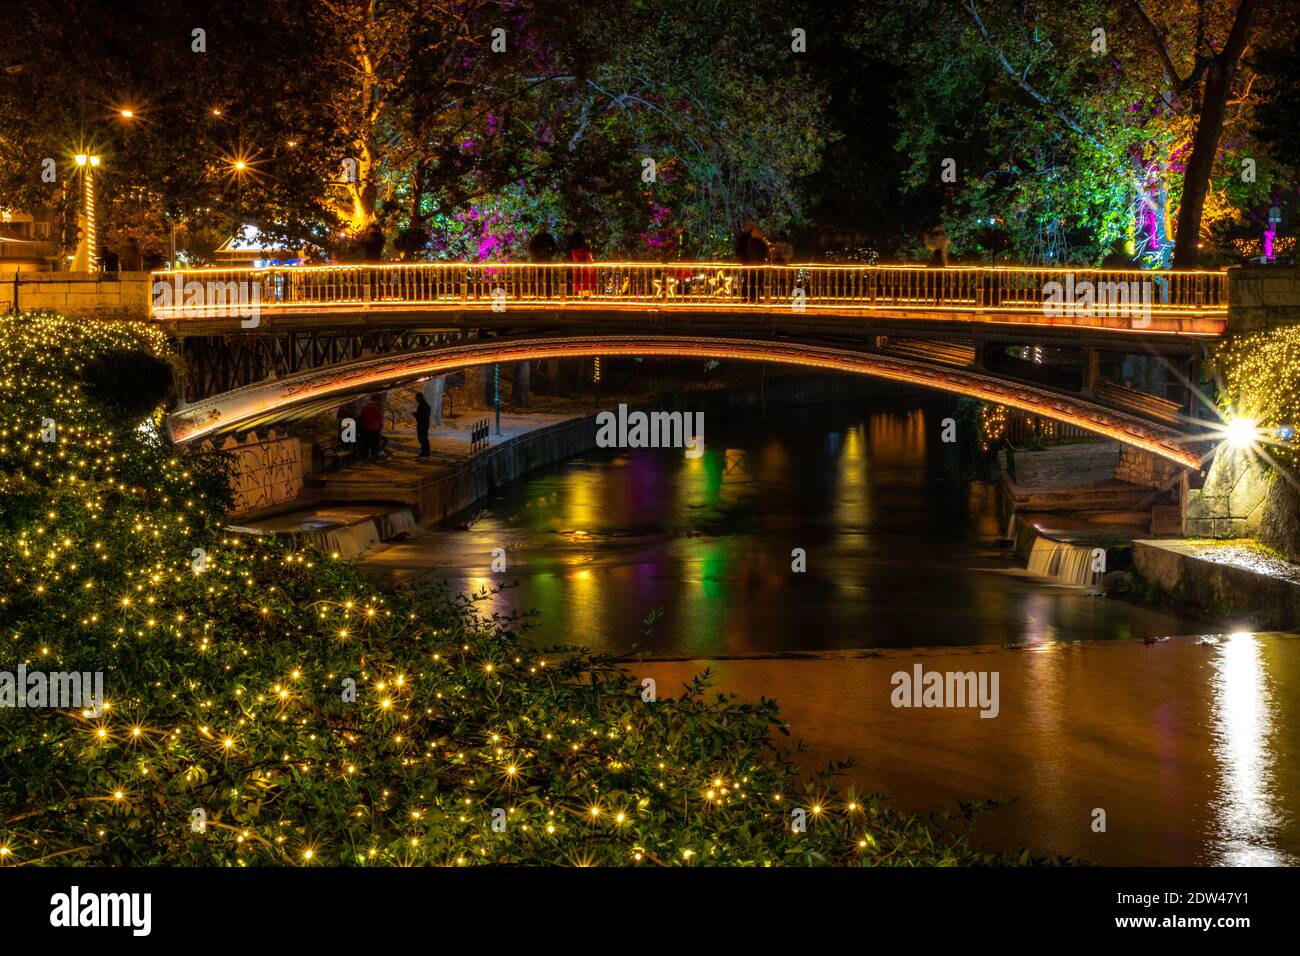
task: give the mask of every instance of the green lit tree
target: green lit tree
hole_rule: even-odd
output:
[[[1152,264],[1189,266],[1198,262],[1200,244],[1217,236],[1249,206],[1269,202],[1270,190],[1295,172],[1273,159],[1257,128],[1255,112],[1270,93],[1271,79],[1246,52],[1251,36],[1266,37],[1269,44],[1293,42],[1296,26],[1284,4],[1267,2],[1171,3],[1149,11],[1136,0],[1097,0],[1069,5],[971,0],[925,0],[915,4],[889,4],[888,25],[912,81],[899,105],[901,132],[898,148],[912,159],[911,186],[938,182],[941,157],[954,157],[961,172],[956,183],[941,185],[955,220],[949,231],[969,248],[990,225],[1010,231],[1017,254],[1035,261],[1099,261],[1120,247]],[[1244,182],[1240,159],[1255,161],[1256,179]],[[874,32],[861,34],[864,44],[878,36],[874,14],[867,15]]]

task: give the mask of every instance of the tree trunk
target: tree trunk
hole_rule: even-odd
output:
[[[480,365],[471,367],[465,369],[466,403],[469,408],[480,409],[484,407],[491,407],[491,381],[488,366]]]
[[[443,406],[446,380],[446,376],[437,376],[427,381],[424,387],[425,400],[431,405],[430,427],[438,427],[443,425]]]
[[[516,409],[525,409],[529,407],[530,370],[530,363],[526,361],[515,363],[514,373],[512,403]]]
[[[1242,0],[1226,44],[1206,71],[1201,111],[1184,177],[1182,201],[1179,209],[1173,262],[1174,268],[1193,268],[1198,264],[1201,223],[1210,180],[1223,126],[1226,108],[1237,66],[1252,29],[1258,0]]]

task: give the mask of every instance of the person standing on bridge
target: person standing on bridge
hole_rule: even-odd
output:
[[[361,233],[360,240],[364,261],[368,263],[379,263],[383,261],[383,254],[386,242],[386,238],[382,227],[377,220],[372,220]]]
[[[360,236],[360,244],[362,249],[363,259],[366,263],[378,263],[382,262],[386,239],[383,229],[377,220],[373,220],[365,227]],[[369,301],[374,302],[380,298],[380,278],[376,270],[370,268],[368,277]]]
[[[595,260],[584,234],[580,231],[575,231],[570,236],[568,240],[569,257],[572,262],[579,263],[590,263]],[[578,268],[574,270],[573,279],[574,293],[581,297],[587,297],[592,295],[596,287],[596,283],[591,269]]]
[[[928,267],[946,269],[949,263],[949,252],[950,240],[942,224],[938,224],[923,232],[923,241],[932,254]],[[936,304],[944,302],[944,292],[946,288],[943,277],[936,274],[931,274],[927,277],[932,286],[930,299]]]
[[[949,264],[949,256],[950,240],[943,225],[939,224],[923,232],[923,240],[927,248],[932,254],[930,264],[933,267],[947,268]]]
[[[742,296],[747,302],[756,303],[762,294],[763,274],[762,268],[767,262],[769,254],[769,246],[764,236],[753,219],[746,219],[737,237],[736,248],[737,257],[744,268],[741,271],[741,286]]]
[[[782,231],[775,234],[770,249],[772,263],[776,265],[788,266],[793,258],[794,252],[793,247],[786,232]]]
[[[432,408],[425,398],[422,391],[416,389],[415,394],[417,402],[414,414],[416,425],[416,431],[420,446],[420,451],[418,457],[430,457],[429,432]]]
[[[528,243],[528,248],[530,261],[534,263],[549,263],[553,261],[558,251],[558,244],[552,235],[548,231],[544,230],[532,236]],[[544,268],[536,271],[540,272],[539,281],[534,285],[543,299],[550,299],[553,294],[552,270]]]

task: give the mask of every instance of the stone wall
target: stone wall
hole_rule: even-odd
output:
[[[303,488],[306,463],[301,440],[272,431],[263,439],[250,432],[242,444],[232,436],[219,443],[203,442],[195,449],[200,452],[214,448],[232,453],[236,460],[230,483],[235,496],[231,517],[244,516],[271,508],[297,498]]]
[[[1166,459],[1141,450],[1121,442],[1119,454],[1119,461],[1114,473],[1114,478],[1144,487],[1153,488],[1167,488],[1178,484],[1183,469]]]
[[[1269,476],[1249,450],[1224,447],[1217,452],[1208,472],[1203,487],[1188,491],[1184,516],[1184,534],[1190,537],[1229,538],[1255,536],[1260,528],[1271,483]]]
[[[1284,577],[1201,557],[1178,542],[1135,541],[1133,545],[1134,568],[1143,587],[1151,597],[1167,597],[1199,609],[1220,621],[1232,621],[1236,630],[1294,629],[1300,622],[1300,584]]]
[[[1285,475],[1278,475],[1271,482],[1257,538],[1259,542],[1277,552],[1288,560],[1300,563],[1300,492]]]
[[[1300,496],[1284,477],[1271,478],[1262,468],[1250,466],[1251,453],[1223,448],[1217,453],[1203,488],[1189,493],[1184,521],[1185,535],[1217,538],[1255,536],[1262,543],[1293,560],[1300,560]],[[1240,335],[1300,323],[1300,273],[1295,266],[1271,266],[1249,265],[1229,269],[1229,335]]]
[[[25,272],[17,276],[0,274],[0,312],[12,311],[16,291],[19,310],[53,310],[69,316],[93,318],[148,318],[151,299],[150,273],[123,273]]]
[[[1300,323],[1300,273],[1295,266],[1237,266],[1229,270],[1229,334],[1240,334],[1272,328],[1278,325]]]

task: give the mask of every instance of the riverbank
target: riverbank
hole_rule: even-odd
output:
[[[1207,539],[1180,539],[1172,541],[1137,540],[1133,544],[1133,564],[1146,600],[1173,602],[1204,609],[1242,629],[1263,628],[1293,628],[1300,624],[1300,565],[1285,560],[1250,539],[1211,540]]]
[[[413,428],[394,428],[387,431],[389,457],[375,461],[350,462],[338,470],[311,475],[303,492],[295,499],[238,521],[237,529],[248,533],[290,535],[313,542],[340,557],[357,558],[380,542],[404,538],[416,523],[426,526],[467,519],[481,502],[505,486],[539,470],[596,448],[595,409],[586,414],[502,414],[500,435],[487,413],[472,412],[447,425],[430,431],[431,456],[420,458]],[[710,433],[709,424],[735,415],[908,393],[897,386],[849,376],[820,376],[812,378],[786,378],[688,393],[673,408],[705,414],[705,444]],[[368,573],[390,576],[393,584],[410,576],[404,569],[388,566],[385,561],[369,555],[361,564]],[[472,426],[481,421],[490,423],[483,447],[475,448],[471,439]],[[647,403],[636,407],[648,411],[664,409],[663,403]],[[619,401],[612,399],[600,407],[616,408]]]

